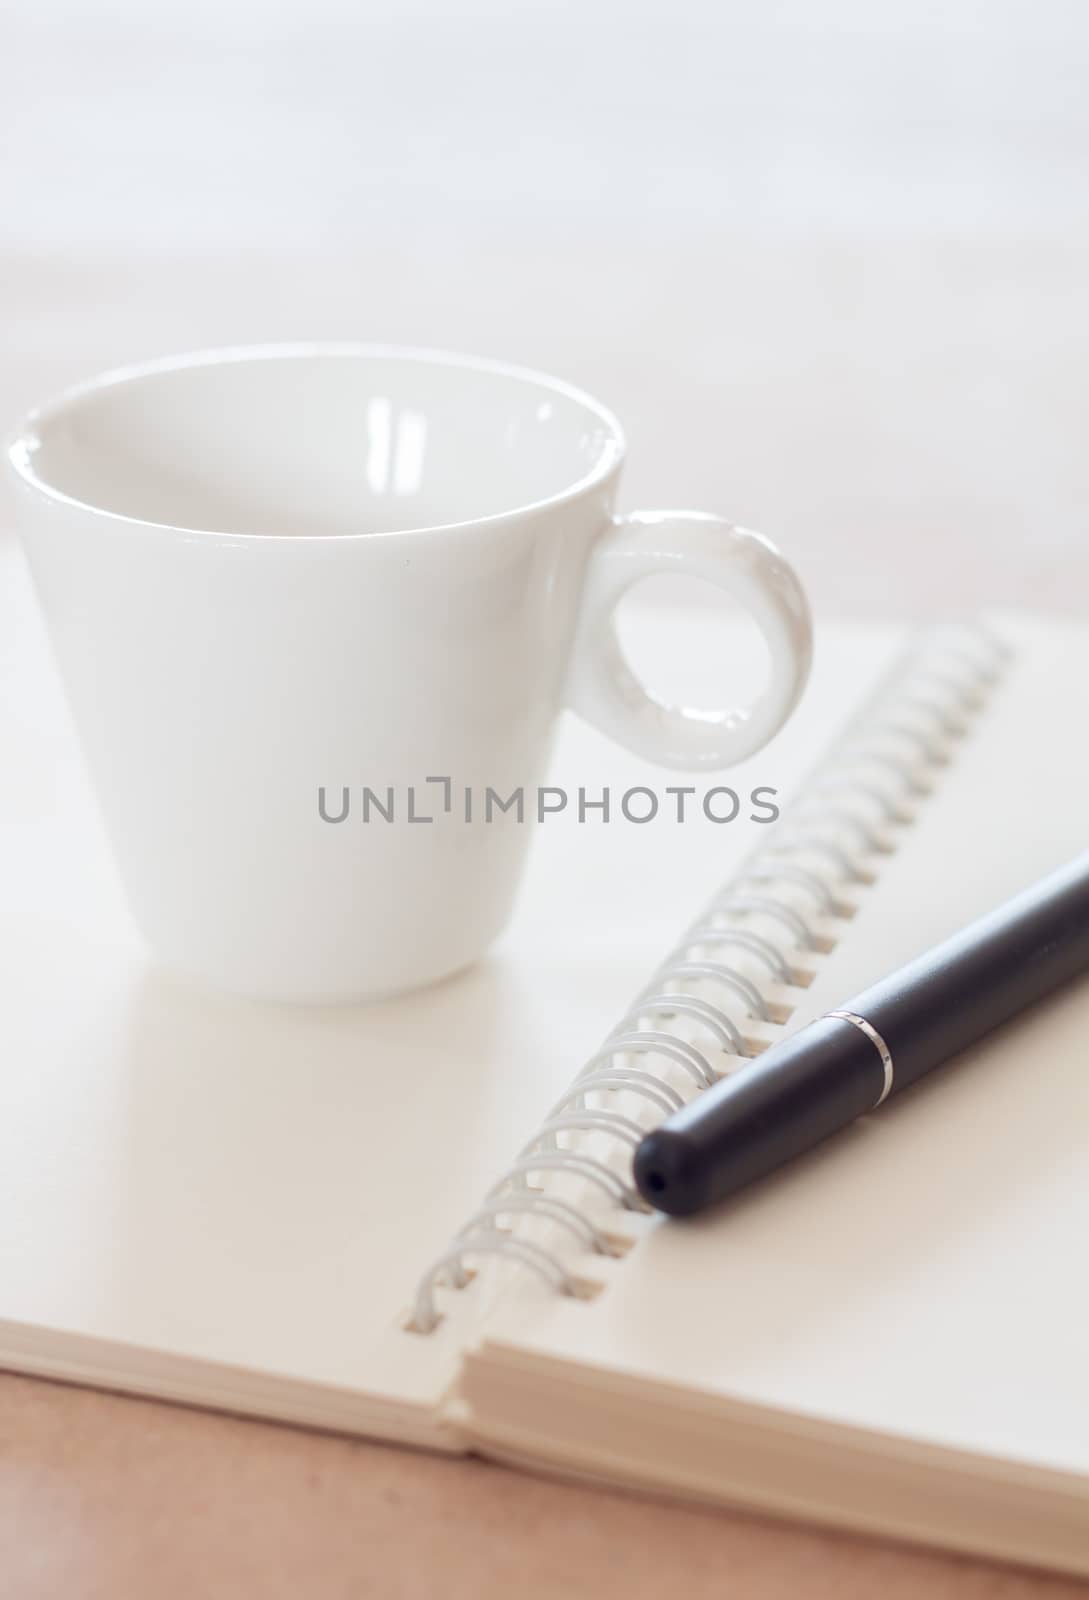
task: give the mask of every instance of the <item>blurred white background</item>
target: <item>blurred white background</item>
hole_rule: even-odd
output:
[[[289,337],[352,337],[462,348],[542,366],[590,387],[623,416],[632,447],[623,504],[711,508],[771,533],[790,551],[822,611],[934,612],[990,600],[1080,611],[1089,595],[1089,456],[1084,443],[1089,364],[1089,7],[1077,0],[792,0],[582,0],[577,4],[418,0],[131,0],[111,5],[32,0],[0,23],[0,411],[4,423],[55,386],[111,364],[203,344]]]

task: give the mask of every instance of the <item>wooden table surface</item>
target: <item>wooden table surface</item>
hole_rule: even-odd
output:
[[[192,346],[275,338],[348,337],[472,349],[552,369],[590,387],[622,414],[632,441],[625,504],[704,506],[773,533],[799,563],[819,612],[942,612],[991,602],[1084,612],[1089,594],[1089,454],[1084,445],[1089,349],[1089,14],[1082,4],[803,0],[752,8],[736,0],[584,0],[580,6],[429,0],[209,0],[87,8],[75,0],[41,0],[7,16],[0,40],[0,415],[98,367]],[[718,1596],[1060,1596],[1086,1592],[1080,1584],[865,1540],[560,1485],[498,1469],[10,1377],[0,1377],[0,1592],[6,1597],[358,1597]]]

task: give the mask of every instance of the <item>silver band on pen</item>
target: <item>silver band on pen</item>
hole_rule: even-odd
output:
[[[884,1078],[881,1092],[874,1104],[874,1110],[887,1098],[893,1086],[894,1080],[894,1068],[892,1056],[883,1038],[864,1017],[846,1010],[834,1010],[824,1014],[829,1018],[837,1018],[847,1021],[860,1031],[877,1050],[883,1068]]]

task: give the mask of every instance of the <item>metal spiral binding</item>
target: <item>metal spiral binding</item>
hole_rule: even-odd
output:
[[[562,1241],[597,1259],[619,1254],[615,1241],[594,1219],[601,1207],[620,1215],[646,1209],[630,1181],[631,1154],[648,1128],[730,1072],[739,1070],[770,1041],[757,1036],[786,1017],[805,973],[835,939],[834,931],[880,872],[880,857],[896,850],[897,830],[909,824],[998,681],[1010,649],[981,624],[931,633],[905,654],[805,787],[802,798],[698,917],[469,1221],[421,1280],[409,1328],[427,1335],[443,1320],[435,1299],[438,1285],[460,1291],[472,1280],[466,1259],[496,1256],[521,1263],[561,1294],[583,1298],[587,1288],[562,1255]],[[564,1195],[539,1186],[553,1174],[569,1187]]]

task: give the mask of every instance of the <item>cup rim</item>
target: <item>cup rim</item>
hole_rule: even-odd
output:
[[[9,469],[31,490],[52,501],[113,522],[197,540],[251,544],[255,541],[283,544],[334,545],[348,540],[399,539],[485,527],[565,505],[587,494],[618,471],[626,456],[627,440],[616,414],[580,387],[540,370],[501,360],[442,349],[345,340],[341,341],[294,341],[209,347],[111,368],[64,388],[26,413],[2,444]],[[87,396],[162,373],[282,358],[364,358],[453,367],[515,380],[574,401],[600,420],[608,431],[608,440],[588,472],[555,493],[483,516],[397,529],[338,533],[282,534],[203,528],[132,516],[68,493],[40,477],[34,469],[32,443],[38,430]]]

